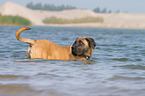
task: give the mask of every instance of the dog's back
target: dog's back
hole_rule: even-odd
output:
[[[30,55],[30,58],[36,58],[51,59],[63,60],[67,60],[69,59],[69,55],[71,51],[70,50],[70,46],[66,47],[61,46],[55,43],[48,40],[42,39],[38,40],[35,40],[35,43],[29,47],[28,48],[27,53],[29,57]]]

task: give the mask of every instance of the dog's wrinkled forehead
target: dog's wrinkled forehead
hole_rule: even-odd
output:
[[[76,40],[76,42],[82,41],[85,45],[90,47],[94,49],[96,45],[96,43],[93,38],[87,37],[78,37]]]
[[[81,40],[86,37],[79,37],[75,40],[79,41],[77,40]]]
[[[86,46],[90,46],[88,44],[88,40],[87,42],[86,37],[78,37],[76,40],[76,42],[81,42],[79,41],[83,42]]]

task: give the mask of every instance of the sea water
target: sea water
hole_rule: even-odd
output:
[[[68,46],[73,44],[77,37],[89,37],[93,38],[96,42],[96,46],[94,50],[93,54],[90,60],[86,61],[70,61],[48,60],[39,60],[27,59],[26,54],[27,47],[30,45],[26,43],[18,41],[15,36],[16,31],[23,26],[0,26],[0,96],[145,96],[145,30],[118,29],[89,28],[62,27],[31,27],[31,30],[27,30],[22,33],[20,37],[35,39],[46,39],[54,42],[60,45],[64,46]]]

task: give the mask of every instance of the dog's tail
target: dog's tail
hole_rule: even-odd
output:
[[[31,39],[24,38],[20,37],[21,32],[25,30],[30,30],[32,28],[27,27],[23,27],[21,28],[17,31],[15,35],[18,40],[24,42],[29,43],[27,44],[32,44],[32,46],[35,42],[35,40]]]

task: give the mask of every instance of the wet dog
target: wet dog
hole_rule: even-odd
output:
[[[16,33],[16,38],[20,41],[25,42],[29,44],[30,44],[30,45],[27,50],[27,58],[41,58],[46,59],[63,60],[89,60],[91,56],[96,45],[95,41],[93,41],[95,40],[89,37],[78,37],[74,43],[73,45],[64,47],[65,46],[61,46],[55,43],[48,40],[42,39],[36,40],[24,38],[20,37],[20,33],[25,30],[29,30],[31,28],[27,27],[23,27],[19,29]]]

